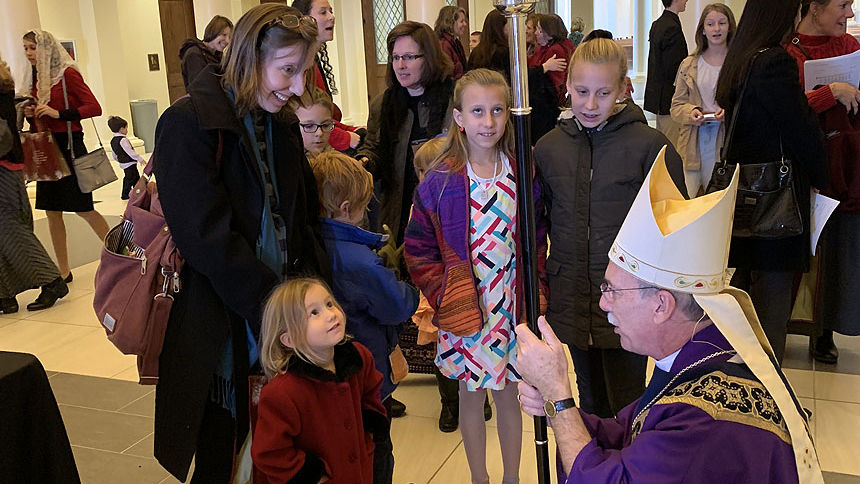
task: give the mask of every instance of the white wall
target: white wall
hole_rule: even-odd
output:
[[[157,100],[159,116],[170,104],[166,76],[166,59],[162,43],[159,11],[157,0],[122,0],[117,3],[120,22],[122,26],[121,33],[123,52],[123,64],[127,74],[127,91],[129,100],[152,99]],[[149,71],[147,54],[158,54],[161,71]],[[170,53],[167,55],[178,55],[178,53]]]
[[[470,32],[482,30],[484,21],[487,15],[494,7],[493,0],[470,0],[470,5],[469,3],[470,11],[469,16]]]

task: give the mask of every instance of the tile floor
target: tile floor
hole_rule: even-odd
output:
[[[70,249],[82,263],[73,269],[75,278],[70,293],[53,308],[42,312],[28,313],[23,307],[37,296],[36,290],[18,296],[22,311],[11,315],[0,315],[0,350],[34,353],[49,372],[50,381],[62,413],[83,484],[156,484],[177,482],[162,469],[152,457],[154,388],[136,384],[135,357],[120,354],[107,340],[92,310],[93,279],[97,264],[90,248],[89,255],[75,247],[91,243],[89,228],[69,222]],[[806,407],[813,411],[812,426],[827,484],[860,484],[860,460],[856,450],[860,444],[860,338],[836,337],[841,354],[839,365],[821,365],[808,358],[805,338],[790,335],[785,365],[786,374]],[[392,428],[396,462],[394,482],[398,484],[416,483],[435,484],[467,481],[468,469],[459,433],[443,434],[437,428],[439,404],[434,377],[411,374],[394,395],[408,406],[406,417],[394,421]],[[522,483],[536,483],[532,420],[523,416]],[[124,206],[118,199],[119,184],[113,184],[96,192],[97,210],[108,216],[120,216]],[[488,463],[493,483],[501,480],[501,460],[494,417],[488,424]],[[36,211],[37,225],[44,222],[44,214]]]

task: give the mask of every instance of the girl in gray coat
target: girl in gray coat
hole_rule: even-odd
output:
[[[567,82],[573,114],[538,142],[534,154],[543,186],[543,195],[549,217],[550,253],[546,264],[550,293],[547,318],[554,331],[569,348],[573,359],[582,410],[604,417],[611,417],[643,394],[645,386],[646,357],[626,352],[598,304],[603,290],[613,297],[640,297],[639,291],[628,288],[601,288],[611,245],[658,152],[666,145],[666,164],[680,192],[687,196],[681,158],[663,134],[649,127],[642,110],[631,101],[617,102],[626,85],[627,61],[622,49],[614,40],[599,38],[582,43],[575,51],[571,61]]]

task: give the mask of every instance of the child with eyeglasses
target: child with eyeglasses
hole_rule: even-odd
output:
[[[304,99],[296,99],[290,104],[298,118],[304,146],[308,156],[315,156],[329,149],[334,149],[330,142],[330,137],[336,128],[336,124],[333,116],[334,105],[327,93],[315,87],[308,97]],[[346,147],[348,148],[340,151],[349,156],[355,156],[357,148]],[[359,148],[363,141],[366,130],[359,129],[355,131],[360,137]]]

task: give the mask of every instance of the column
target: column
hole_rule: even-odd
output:
[[[195,25],[198,38],[202,40],[204,36],[205,27],[215,15],[220,15],[229,18],[235,24],[239,17],[231,18],[234,11],[231,0],[193,0],[194,15],[195,21]]]
[[[646,76],[649,44],[648,39],[651,18],[646,0],[634,0],[634,37],[633,41],[634,57],[634,69],[635,77],[639,78]]]
[[[16,89],[18,88],[17,84],[21,82],[21,77],[30,65],[24,56],[22,44],[22,37],[28,30],[41,28],[37,3],[33,0],[1,0],[0,5],[0,56],[8,63],[16,81]]]
[[[406,0],[405,5],[405,16],[407,20],[422,22],[427,24],[433,27],[439,12],[447,4],[445,0]]]
[[[117,115],[131,121],[126,70],[122,41],[121,26],[116,0],[79,0],[80,21],[85,43],[88,50],[86,82],[102,106],[102,116],[94,118],[95,125],[103,143],[109,143],[112,134],[106,124],[107,116]],[[93,124],[87,119],[83,124],[87,146],[91,150],[98,145],[92,134]]]
[[[356,0],[334,0],[332,4],[336,14],[335,35],[333,41],[329,42],[327,46],[330,61],[332,65],[339,93],[333,96],[335,101],[340,107],[343,113],[343,123],[351,125],[366,125],[369,112],[367,82],[365,74],[362,10],[361,2]],[[358,73],[348,77],[347,73]]]

